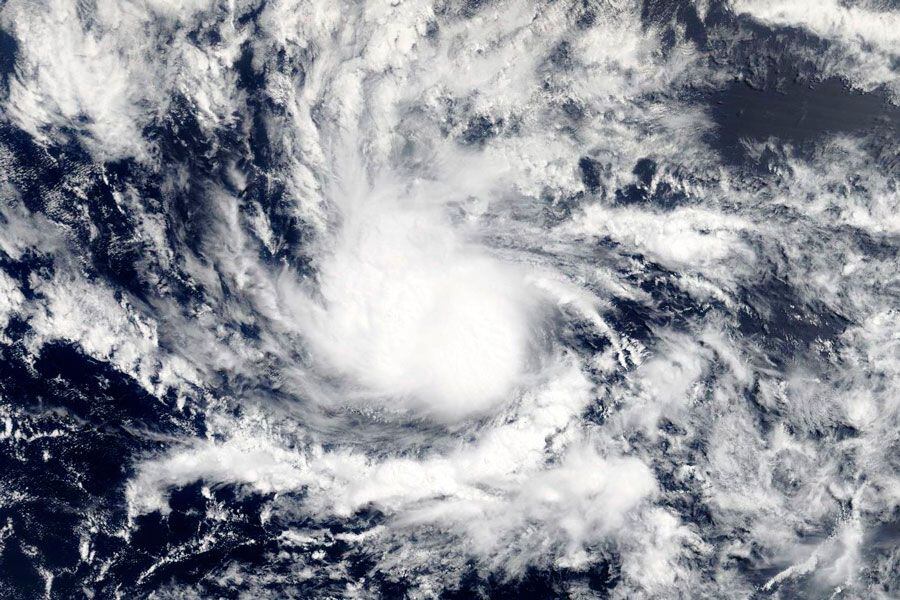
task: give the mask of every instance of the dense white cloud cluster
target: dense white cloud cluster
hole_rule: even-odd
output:
[[[0,270],[0,325],[16,314],[30,321],[29,346],[62,339],[132,375],[152,394],[203,392],[209,428],[205,439],[176,440],[137,462],[127,488],[129,522],[152,511],[168,512],[171,491],[193,483],[272,495],[268,513],[328,521],[376,511],[380,523],[343,541],[369,549],[378,572],[416,577],[422,598],[456,585],[469,565],[514,579],[534,568],[584,572],[615,555],[621,579],[617,597],[742,596],[804,581],[816,592],[878,593],[862,575],[868,535],[900,507],[896,459],[900,375],[896,262],[898,175],[872,167],[862,139],[832,136],[810,156],[785,146],[775,183],[745,185],[710,148],[711,116],[677,96],[682,87],[725,85],[693,45],[642,23],[640,2],[496,2],[468,14],[460,3],[276,0],[262,4],[101,0],[87,13],[74,3],[9,1],[1,18],[20,43],[3,117],[45,145],[75,136],[98,162],[133,157],[157,171],[167,191],[187,188],[191,174],[161,163],[146,133],[181,95],[211,138],[233,127],[246,138],[253,120],[236,64],[249,47],[272,158],[265,179],[283,185],[292,216],[305,223],[307,272],[263,256],[281,249],[277,228],[247,191],[252,174],[245,163],[226,164],[224,181],[201,183],[203,228],[189,247],[170,248],[177,235],[132,192],[116,199],[137,222],[145,261],[205,291],[187,306],[165,293],[138,302],[83,274],[64,237],[41,236],[42,218],[4,205],[1,249],[16,258],[27,248],[55,256],[58,272],[32,276],[33,300]],[[897,13],[853,6],[740,0],[731,7],[767,23],[799,26],[838,44],[839,72],[864,88],[896,84]],[[680,195],[676,206],[616,202],[613,191],[629,186]],[[751,581],[731,567],[742,560],[765,566],[766,581]],[[302,549],[325,534],[287,528],[281,535]],[[640,181],[634,165],[643,158],[658,164],[649,181]],[[710,516],[692,520],[689,500]],[[196,32],[205,28],[218,32],[208,44]],[[247,323],[257,328],[255,337],[236,333]],[[252,27],[238,17],[256,10]],[[869,253],[866,240],[889,250]],[[597,172],[586,178],[582,158]]]

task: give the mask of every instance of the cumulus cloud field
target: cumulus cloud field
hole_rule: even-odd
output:
[[[479,1],[189,0],[7,1],[0,10],[0,328],[0,448],[0,596],[14,598],[491,598],[891,598],[900,593],[900,280],[900,187],[898,81],[900,13],[890,2],[511,0]]]

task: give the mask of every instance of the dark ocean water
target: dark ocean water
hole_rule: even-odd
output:
[[[897,50],[883,51],[884,31],[863,32],[861,46],[724,2],[406,3],[386,6],[303,2],[40,4],[9,1],[0,12],[0,272],[0,598],[457,598],[894,597],[898,592],[898,322],[898,128]],[[900,19],[895,7],[861,3],[857,10],[884,14],[886,30]],[[843,7],[821,9],[839,24]]]

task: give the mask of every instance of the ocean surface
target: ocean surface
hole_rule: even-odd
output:
[[[551,599],[892,599],[900,597],[900,4],[888,0],[8,0],[0,4],[0,599]]]

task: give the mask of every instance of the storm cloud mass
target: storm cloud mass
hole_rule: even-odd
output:
[[[466,0],[228,0],[7,0],[0,9],[0,598],[897,598],[900,587],[900,7],[888,0]]]

